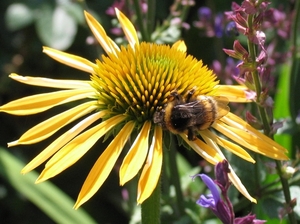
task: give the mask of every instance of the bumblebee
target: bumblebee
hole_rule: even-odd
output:
[[[162,107],[155,111],[153,119],[154,123],[161,125],[165,129],[166,129],[175,134],[185,133],[190,141],[195,140],[197,131],[202,130],[208,129],[216,120],[226,115],[229,111],[228,103],[228,99],[224,97],[216,96],[210,96],[200,95],[194,96],[195,89],[191,89],[185,97],[181,95],[176,91],[171,92],[169,98],[169,102]]]

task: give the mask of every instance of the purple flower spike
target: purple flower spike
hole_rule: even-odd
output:
[[[212,194],[211,193],[212,197],[208,197],[207,202],[212,200],[213,199],[214,203],[214,207],[220,200],[220,194],[216,185],[212,179],[208,176],[204,174],[199,174],[199,175],[202,180],[210,190]],[[202,197],[201,195],[199,202],[200,200],[201,202]],[[208,206],[202,206],[205,207],[210,207]],[[204,196],[203,196],[204,198],[206,197]],[[203,202],[205,202],[204,200]]]
[[[198,201],[197,199],[197,204],[201,206],[206,208],[210,208],[213,213],[224,223],[232,223],[233,218],[234,218],[231,214],[225,203],[221,200],[219,191],[216,184],[215,183],[210,177],[204,174],[199,174],[192,177],[194,178],[198,175],[210,190],[212,194],[206,195],[208,196],[201,195],[199,199]]]
[[[197,204],[203,207],[208,208],[215,208],[216,206],[216,204],[215,199],[214,199],[212,194],[210,194],[206,196],[205,195],[201,195],[199,200],[197,200]]]

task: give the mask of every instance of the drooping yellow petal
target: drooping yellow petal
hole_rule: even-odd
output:
[[[41,141],[49,137],[66,125],[79,118],[91,112],[97,108],[97,101],[89,101],[89,102],[81,104],[78,106],[70,109],[62,113],[58,114],[54,116],[49,119],[42,122],[25,132],[18,140],[13,142],[13,144],[9,143],[8,145],[9,147],[22,144],[24,145],[29,144],[33,144]]]
[[[223,160],[223,158],[212,148],[206,144],[201,140],[197,138],[193,141],[188,140],[185,134],[182,134],[180,135],[187,144],[201,156],[210,163],[214,165],[219,162]]]
[[[233,169],[229,163],[229,168],[231,171],[228,175],[230,179],[236,188],[247,198],[252,202],[256,203],[256,200],[249,194],[247,190],[238,177],[235,173]],[[222,159],[218,162],[225,160],[226,160],[226,158],[214,140],[208,137],[205,133],[201,131],[200,133],[205,142],[212,148],[215,149],[215,150],[221,158]]]
[[[16,81],[29,85],[57,88],[68,89],[76,89],[91,88],[90,81],[72,80],[52,79],[41,77],[40,77],[21,76],[15,73],[10,74],[9,77]]]
[[[247,87],[240,85],[216,85],[215,89],[216,89],[215,95],[219,96],[223,96],[227,98],[228,98],[229,102],[252,102],[252,100],[246,98],[246,91],[248,90]]]
[[[134,48],[134,46],[139,44],[139,42],[136,30],[130,20],[121,12],[116,8],[115,7],[115,11],[118,19],[121,25],[125,35],[126,36],[129,43],[132,48],[133,50]]]
[[[247,161],[253,163],[255,163],[255,160],[241,147],[236,144],[233,143],[223,138],[219,137],[217,137],[217,144],[230,151],[234,154]]]
[[[0,112],[5,112],[10,114],[19,115],[27,115],[39,113],[47,110],[51,108],[56,106],[81,99],[90,98],[95,96],[94,89],[75,89],[73,90],[65,90],[48,93],[34,95],[26,97],[16,100],[10,102],[0,107]]]
[[[124,159],[120,168],[119,174],[120,176],[120,185],[123,185],[130,180],[138,173],[145,161],[148,152],[148,148],[149,134],[151,126],[151,122],[150,121],[146,121],[143,126],[140,132],[136,138],[130,149]]]
[[[277,149],[283,153],[287,153],[287,149],[286,149],[282,146],[262,133],[258,131],[242,119],[236,115],[232,113],[228,113],[224,118],[224,119],[221,120],[233,127],[239,128],[245,131],[249,131],[256,135],[264,141],[269,144],[273,146]],[[287,159],[286,157],[285,159]]]
[[[211,131],[207,129],[207,130],[200,131],[203,133],[211,139],[213,139],[217,144],[230,151],[236,155],[242,158],[247,161],[254,163],[255,163],[255,160],[242,148],[236,144],[233,143],[212,133]]]
[[[76,136],[84,130],[93,123],[109,113],[110,112],[106,110],[102,110],[89,116],[77,124],[72,128],[63,134],[53,142],[45,149],[32,160],[22,169],[21,173],[25,174],[26,173],[34,169],[48,159],[61,148],[65,145]]]
[[[257,200],[250,195],[245,187],[242,183],[239,178],[234,171],[230,165],[229,166],[229,167],[231,171],[228,175],[229,177],[229,178],[233,184],[238,190],[241,193],[249,200],[254,203],[257,203]]]
[[[126,116],[122,115],[117,115],[112,117],[91,128],[78,136],[72,140],[59,151],[46,163],[45,168],[40,175],[36,182],[38,183],[46,180],[58,174],[72,165],[80,159],[101,137],[114,127],[124,120],[125,120]]]
[[[225,157],[219,147],[216,142],[207,135],[204,131],[201,131],[199,132],[205,143],[213,149],[214,149],[214,152],[215,150],[217,154],[221,157],[221,162],[224,158],[225,160]],[[220,162],[219,160],[218,162]]]
[[[185,52],[187,51],[187,48],[184,41],[180,40],[178,41],[176,41],[172,46],[172,48],[174,48],[180,51]]]
[[[263,155],[267,155],[266,154],[262,149],[262,145],[258,145],[258,141],[256,137],[255,139],[255,136],[252,136],[253,142],[252,140],[252,144],[250,144],[243,138],[245,137],[244,132],[238,129],[235,131],[233,131],[230,127],[219,121],[217,121],[213,124],[213,128],[214,128],[232,140],[233,140],[239,144],[255,152],[259,153]],[[246,134],[246,135],[250,135],[248,134],[250,133]]]
[[[138,189],[137,200],[138,204],[140,204],[150,196],[157,185],[160,177],[162,165],[162,156],[163,158],[162,151],[162,128],[158,126],[155,126],[152,140],[148,155],[140,178],[138,184]]]
[[[135,125],[134,121],[129,121],[124,126],[101,155],[97,160],[93,167],[90,171],[81,189],[78,197],[74,207],[76,209],[92,197],[96,193],[108,176],[116,162],[125,144],[129,138],[133,129]]]
[[[108,37],[104,29],[92,15],[85,11],[84,13],[87,21],[88,25],[93,33],[95,37],[98,41],[107,54],[111,53],[115,55],[117,51],[120,51],[119,47],[115,44],[115,42],[111,40],[112,39]]]
[[[258,133],[254,133],[248,132],[238,128],[231,127],[225,124],[220,121],[216,121],[213,125],[214,128],[229,138],[233,140],[239,144],[253,151],[269,157],[275,159],[288,159],[288,158],[284,153],[286,152],[280,150],[273,145],[268,144],[267,142],[261,139],[256,135]]]
[[[52,58],[60,62],[69,66],[88,73],[94,73],[94,69],[98,66],[97,65],[84,58],[71,54],[70,54],[57,50],[47,47],[43,47],[43,52],[45,53]]]

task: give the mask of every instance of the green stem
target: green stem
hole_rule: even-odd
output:
[[[143,14],[140,6],[140,2],[139,0],[135,0],[133,1],[134,5],[137,18],[137,22],[141,33],[142,39],[144,41],[148,42],[152,41],[150,39],[148,31],[147,33],[147,28],[144,23],[143,15],[141,14]]]
[[[271,130],[268,117],[264,107],[263,108],[260,104],[260,97],[262,89],[260,80],[259,75],[257,70],[256,69],[250,74],[252,74],[252,78],[254,82],[256,94],[257,96],[257,104],[256,104],[264,127],[264,133],[267,135],[269,135],[271,131]],[[247,40],[249,55],[250,59],[253,64],[253,67],[256,68],[256,49],[254,44],[249,39]],[[249,15],[248,18],[249,33],[253,32],[251,26],[252,28],[253,20],[253,15]]]
[[[294,84],[298,73],[297,71],[299,66],[299,60],[297,57],[298,52],[297,51],[297,41],[299,34],[298,32],[300,19],[300,1],[296,1],[295,12],[295,18],[293,19],[292,32],[291,38],[292,58],[292,62],[290,76],[290,84],[289,93],[290,101],[289,106],[290,104],[290,110],[292,121],[295,121],[297,115],[295,105],[295,90],[296,92],[298,88],[299,87]]]
[[[177,147],[175,144],[175,140],[173,135],[172,134],[171,140],[170,149],[168,149],[169,160],[170,170],[170,174],[172,182],[175,188],[177,203],[178,213],[179,216],[183,215],[185,210],[184,206],[184,202],[181,188],[180,179],[176,158]]]
[[[156,187],[150,197],[143,202],[141,206],[141,210],[142,214],[141,213],[142,220],[142,224],[160,224],[160,202],[161,192],[161,188],[160,179]]]
[[[148,0],[148,4],[147,19],[147,33],[150,34],[153,32],[155,23],[155,14],[156,4],[156,0]],[[151,39],[151,35],[149,35],[150,40]]]
[[[284,193],[285,200],[287,205],[290,206],[291,199],[289,186],[288,181],[283,175],[282,171],[281,167],[282,168],[280,161],[276,161],[276,169],[281,181],[283,193]],[[288,216],[291,224],[297,224],[296,218],[294,213],[293,208],[291,213],[288,213]]]
[[[260,96],[262,88],[261,85],[258,72],[257,70],[256,70],[252,72],[252,76],[254,83],[257,96],[257,105],[260,116],[264,126],[264,134],[268,136],[270,136],[271,132],[271,129],[270,124],[268,120],[268,116],[265,109],[260,104]],[[276,160],[276,166],[277,172],[280,178],[286,203],[289,205],[291,201],[289,186],[287,179],[283,177],[283,174],[281,169],[282,167],[280,162]],[[256,49],[253,43],[248,39],[248,48],[250,60],[252,61],[254,69],[256,66]],[[249,15],[247,21],[248,22],[249,34],[254,33],[252,29],[253,21],[254,18],[253,15]],[[289,218],[291,224],[296,224],[296,220],[293,210],[292,212],[288,214]]]
[[[188,15],[189,10],[191,6],[189,4],[185,4],[184,6],[183,4],[182,12],[181,10],[180,17],[180,18],[183,23],[186,19]]]
[[[253,64],[253,67],[256,68],[256,49],[254,44],[248,38],[247,40],[249,55],[250,59]],[[256,70],[255,69],[252,73],[252,77],[255,85],[257,97],[257,101],[259,102],[259,100],[261,92],[261,84],[259,78],[258,71]],[[247,20],[248,24],[249,32],[250,34],[253,33],[252,29],[253,19],[253,15],[249,15]]]

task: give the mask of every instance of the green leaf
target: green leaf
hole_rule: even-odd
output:
[[[260,202],[256,207],[255,205],[255,211],[254,213],[258,219],[265,220],[267,220],[267,223],[273,224],[277,224],[279,223],[278,214],[279,210],[283,208],[283,202],[281,201],[284,201],[283,195],[280,193],[276,193],[278,194],[274,194],[273,197],[269,197],[262,200]],[[285,219],[281,220],[280,219],[280,223],[285,224],[287,223],[287,220]]]
[[[288,102],[289,96],[290,81],[289,83],[290,75],[290,70],[289,65],[283,65],[280,71],[278,83],[277,88],[277,94],[275,95],[274,106],[274,118],[278,120],[283,119],[290,119],[289,100]],[[291,147],[292,142],[291,135],[287,134],[276,134],[274,137],[276,141],[277,142],[281,145],[288,149],[291,149],[292,145]]]
[[[40,38],[44,44],[50,47],[60,50],[64,50],[70,47],[74,40],[75,36],[77,32],[77,26],[76,19],[74,18],[65,11],[64,7],[57,5],[53,11],[51,6],[46,4],[36,13],[36,26],[37,32]]]
[[[189,162],[179,153],[177,153],[176,156],[176,161],[178,165],[178,171],[179,173],[181,186],[183,191],[185,191],[189,188],[192,189],[197,190],[200,188],[199,186],[203,187],[203,184],[201,180],[200,182],[200,178],[195,178],[194,182],[192,179],[192,177],[200,173],[200,166],[198,166],[193,168]]]
[[[60,6],[71,16],[76,20],[77,24],[84,25],[85,27],[86,23],[86,22],[83,11],[84,11],[81,5],[72,1],[68,1],[66,2],[59,2],[61,3]]]
[[[11,4],[7,9],[6,14],[5,12],[5,17],[7,28],[11,31],[15,31],[25,27],[33,22],[33,10],[32,10],[27,6],[25,4],[19,3],[14,3],[16,4]]]
[[[25,175],[21,175],[20,171],[25,165],[18,159],[6,150],[0,147],[0,175],[8,181],[17,191],[21,193],[33,203],[38,207],[54,221],[57,223],[71,224],[78,223],[96,223],[84,210],[80,208],[77,210],[73,210],[74,201],[70,198],[58,188],[49,181],[36,185],[34,183],[38,176],[38,174],[33,171]]]

